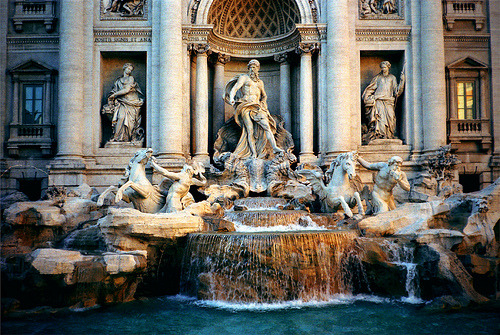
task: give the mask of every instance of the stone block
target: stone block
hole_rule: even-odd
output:
[[[32,260],[32,266],[42,274],[48,274],[52,275],[61,274],[68,274],[72,273],[75,267],[75,263],[84,260],[80,252],[56,249],[38,249],[31,253]]]
[[[4,214],[5,216],[5,222],[12,225],[27,225],[50,226],[63,226],[66,222],[66,217],[61,212],[60,208],[53,206],[53,203],[50,199],[45,201],[29,202],[19,202],[14,204],[7,209]]]
[[[138,258],[143,256],[138,256],[130,254],[113,253],[109,253],[104,255],[104,261],[106,265],[106,271],[110,274],[126,273],[136,271],[134,270],[140,269],[145,267],[145,262],[141,262]]]
[[[143,213],[134,209],[126,208],[110,208],[106,217],[99,219],[98,224],[105,237],[107,243],[111,250],[115,249],[124,251],[133,250],[146,250],[149,243],[154,243],[166,239],[171,239],[181,237],[190,233],[203,231],[204,226],[204,222],[201,217],[183,213],[169,213],[151,214]]]

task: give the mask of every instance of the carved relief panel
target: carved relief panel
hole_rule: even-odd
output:
[[[101,20],[147,20],[147,0],[101,0],[101,5],[100,12]]]
[[[359,19],[403,19],[403,0],[359,0]]]

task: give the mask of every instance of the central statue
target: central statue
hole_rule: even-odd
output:
[[[233,155],[239,159],[254,158],[263,158],[267,155],[266,146],[268,141],[275,154],[284,151],[277,146],[275,138],[276,128],[276,122],[269,112],[267,106],[267,95],[264,88],[264,83],[259,77],[260,62],[254,59],[248,63],[248,73],[238,75],[231,79],[226,86],[225,95],[224,100],[234,108],[234,117],[237,124],[241,127],[242,131],[241,135]]]

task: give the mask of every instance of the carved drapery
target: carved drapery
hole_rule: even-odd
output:
[[[358,0],[359,12],[359,19],[375,19],[379,20],[396,19],[404,19],[404,7],[404,1],[398,0]]]

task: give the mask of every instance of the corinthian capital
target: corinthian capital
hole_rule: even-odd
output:
[[[282,53],[274,55],[274,60],[277,62],[282,63],[288,60],[288,53],[284,52],[286,53]]]
[[[218,63],[225,64],[229,62],[231,58],[230,56],[225,54],[219,53],[218,52],[216,62]]]
[[[298,54],[307,53],[311,53],[316,50],[318,50],[321,48],[320,47],[319,43],[315,42],[299,42],[299,44],[296,49],[296,51]]]
[[[188,49],[189,50],[194,52],[198,54],[201,54],[208,53],[210,49],[210,46],[206,43],[191,43],[193,44],[189,44]]]

